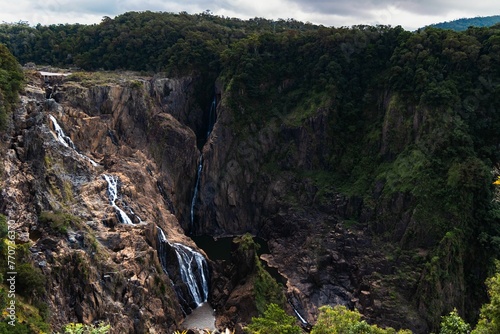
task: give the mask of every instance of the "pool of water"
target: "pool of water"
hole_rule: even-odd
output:
[[[192,311],[194,312],[187,316],[181,326],[182,328],[187,329],[197,329],[201,330],[206,329],[210,330],[210,332],[216,330],[215,324],[215,320],[214,311],[211,306],[207,303],[203,303],[202,305]]]
[[[233,237],[227,237],[215,239],[210,236],[197,236],[192,238],[196,245],[204,250],[211,261],[220,260],[231,261],[231,252],[235,249],[236,245],[232,243]],[[285,287],[287,282],[286,278],[281,275],[276,268],[269,267],[265,261],[261,260],[264,267],[278,283],[282,283]],[[258,256],[270,253],[267,242],[261,238],[254,238],[254,241],[260,246],[257,252]]]

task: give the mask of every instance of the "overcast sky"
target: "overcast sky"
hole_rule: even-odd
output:
[[[285,19],[292,18],[300,21],[337,27],[364,24],[374,25],[379,24],[396,26],[400,25],[409,30],[414,30],[425,25],[467,17],[500,15],[500,5],[499,0],[332,0],[171,0],[0,0],[0,22],[9,22],[28,21],[29,25],[44,24],[75,23],[89,24],[100,22],[104,16],[114,17],[128,11],[143,11],[147,10],[177,13],[183,11],[193,14],[209,10],[214,14],[245,19],[257,17],[272,19]]]

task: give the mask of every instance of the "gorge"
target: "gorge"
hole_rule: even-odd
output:
[[[93,27],[77,27],[60,40],[58,52],[72,44],[71,60],[82,67],[50,87],[50,95],[38,70],[24,68],[24,87],[15,93],[20,98],[6,118],[1,144],[2,157],[0,209],[6,223],[15,229],[21,276],[38,283],[19,283],[22,302],[33,306],[51,331],[59,331],[66,323],[110,323],[112,333],[172,333],[183,328],[184,319],[202,304],[214,311],[216,328],[239,333],[272,302],[284,310],[306,331],[315,325],[322,305],[342,305],[359,311],[368,323],[420,333],[438,332],[442,316],[455,309],[470,322],[477,321],[480,307],[487,299],[484,282],[498,253],[498,188],[493,183],[499,175],[500,143],[498,28],[471,29],[460,34],[432,28],[410,33],[399,27],[324,28],[295,22],[240,21],[215,17],[145,13],[128,13]],[[141,39],[141,46],[125,46],[141,28],[148,30],[154,22],[156,33]],[[133,20],[125,41],[121,29]],[[96,47],[88,41],[102,38]],[[9,43],[21,38],[13,33]],[[57,64],[59,53],[50,58]],[[51,27],[51,31],[70,27]]]

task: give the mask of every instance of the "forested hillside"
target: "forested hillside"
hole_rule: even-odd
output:
[[[23,23],[0,25],[0,43],[4,43],[21,63],[70,67],[73,71],[130,70],[151,74],[162,71],[172,78],[193,77],[196,106],[210,105],[214,96],[220,103],[213,134],[206,134],[207,126],[193,119],[196,107],[175,118],[194,133],[205,164],[199,181],[200,199],[189,221],[189,206],[177,190],[174,213],[183,229],[194,234],[226,235],[259,234],[275,243],[275,264],[292,282],[309,282],[301,297],[313,318],[328,294],[350,307],[357,307],[369,321],[422,333],[438,329],[442,316],[455,309],[470,322],[476,321],[482,304],[487,301],[484,281],[494,270],[493,261],[500,256],[500,211],[496,181],[500,174],[500,26],[470,28],[461,32],[430,27],[411,33],[399,27],[373,26],[330,28],[289,20],[274,21],[258,18],[246,21],[215,16],[207,12],[197,15],[143,12],[131,12],[91,25],[59,25],[31,27]],[[67,79],[84,85],[84,73]],[[342,244],[325,237],[343,235]],[[5,88],[1,89],[14,94],[19,84]],[[346,282],[340,294],[334,285]],[[198,187],[198,182],[191,180],[184,183]],[[186,165],[196,164],[197,155]],[[304,267],[306,278],[298,277]],[[370,298],[359,297],[368,290]],[[288,242],[299,246],[285,248]]]
[[[5,129],[7,113],[11,111],[15,106],[15,104],[18,100],[18,95],[23,83],[23,75],[22,70],[19,64],[9,51],[5,45],[0,44],[0,131]]]
[[[458,31],[464,31],[471,27],[488,27],[493,26],[500,23],[500,15],[495,15],[493,16],[482,17],[468,18],[463,18],[456,20],[445,22],[437,23],[429,26],[442,29],[448,29]]]

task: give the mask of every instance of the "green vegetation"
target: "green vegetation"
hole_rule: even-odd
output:
[[[488,289],[489,302],[485,304],[481,307],[480,318],[476,327],[472,332],[472,334],[483,334],[496,333],[500,332],[500,268],[497,263],[497,270],[496,274],[489,278],[486,282]]]
[[[329,28],[288,20],[273,21],[257,18],[246,21],[215,16],[207,12],[197,15],[143,12],[133,12],[105,19],[98,25],[58,25],[30,27],[23,23],[0,25],[0,39],[21,62],[58,65],[74,65],[84,69],[164,71],[169,75],[198,75],[202,93],[196,95],[208,102],[216,77],[223,87],[223,105],[230,114],[228,126],[236,139],[252,143],[257,153],[261,148],[260,134],[267,134],[274,144],[266,150],[262,169],[252,166],[262,174],[254,186],[268,187],[269,179],[291,180],[279,201],[282,206],[322,209],[331,206],[337,193],[360,202],[361,209],[346,218],[384,242],[393,243],[403,250],[424,249],[426,254],[421,275],[412,279],[413,306],[425,315],[432,329],[439,329],[440,316],[455,306],[471,321],[484,298],[479,283],[485,280],[495,258],[500,257],[500,206],[494,199],[496,174],[492,173],[500,164],[500,26],[470,28],[460,32],[429,27],[415,32],[404,31],[401,27],[373,26]],[[259,311],[264,312],[266,305],[279,295],[264,273],[255,282]],[[3,97],[14,96],[18,86],[0,78]],[[63,233],[69,222],[51,218],[45,221]],[[78,73],[68,79],[90,84],[98,78]],[[10,60],[7,71],[14,74],[14,83],[22,82]],[[463,287],[463,296],[446,290],[450,287]],[[132,88],[139,87],[139,81],[130,83]],[[236,149],[227,154],[239,155]]]
[[[257,252],[259,245],[255,242],[250,234],[246,234],[233,240],[238,244],[238,257],[241,259],[245,258],[244,262],[254,262],[249,264],[253,269],[251,276],[253,281],[255,301],[256,307],[259,313],[264,314],[269,304],[275,304],[283,308],[285,304],[285,297],[283,291],[283,286],[277,283],[275,279],[266,271],[258,257]]]
[[[496,15],[492,16],[483,17],[467,18],[463,18],[451,21],[439,23],[431,25],[433,27],[443,29],[448,29],[458,31],[464,31],[471,27],[489,27],[500,23],[500,15]]]
[[[6,125],[6,114],[11,111],[18,98],[18,94],[22,88],[24,77],[20,66],[15,57],[10,52],[5,45],[0,42],[0,130],[4,129]]]
[[[448,315],[442,317],[441,328],[439,334],[466,334],[470,333],[470,325],[465,322],[458,314],[456,308]]]
[[[50,211],[42,211],[39,216],[39,221],[40,223],[50,227],[54,231],[63,234],[67,233],[68,228],[71,226],[76,227],[81,225],[81,220],[80,218],[68,213],[57,211],[56,212]]]
[[[9,242],[6,217],[0,214],[0,275],[2,283],[0,285],[0,310],[2,310],[0,316],[0,333],[24,334],[39,333],[46,333],[50,332],[50,326],[47,324],[49,315],[47,311],[47,307],[43,301],[45,294],[45,277],[40,269],[33,267],[29,260],[29,252],[28,245],[24,244],[16,244],[15,248],[16,278],[16,296],[15,300],[16,320],[16,327],[11,326],[7,322],[12,320],[9,316],[7,309],[11,300],[9,287],[4,279],[3,274],[9,271],[7,265],[8,254],[10,249],[12,255],[13,247]]]
[[[276,280],[266,271],[261,263],[261,261],[257,258],[256,266],[257,270],[254,285],[255,303],[260,314],[264,313],[269,304],[272,303],[276,304],[284,308],[285,301],[285,297],[283,291],[283,286],[276,282]]]
[[[405,330],[396,331],[392,328],[381,328],[375,325],[371,325],[361,319],[361,314],[356,311],[350,311],[344,306],[339,305],[333,308],[329,306],[325,306],[321,307],[317,322],[311,330],[311,334],[407,334],[411,334],[411,331]],[[269,304],[262,317],[252,318],[252,322],[245,329],[247,333],[254,334],[299,334],[303,332],[296,324],[296,319],[292,316],[288,316],[285,311],[275,304]],[[461,332],[453,332],[458,334]]]
[[[250,334],[301,334],[302,330],[295,324],[296,320],[293,316],[288,316],[283,309],[281,309],[278,305],[271,303],[267,307],[262,317],[252,318],[252,322],[245,329],[246,332]]]
[[[339,306],[334,307],[326,306],[321,307],[317,322],[312,329],[311,334],[342,334],[346,333],[353,334],[411,334],[411,331],[405,330],[396,331],[392,328],[383,329],[375,325],[370,325],[365,321],[361,319],[361,314],[356,311],[350,311],[344,306]]]
[[[63,329],[63,334],[105,334],[109,333],[110,329],[111,328],[109,324],[101,323],[100,323],[96,325],[89,325],[78,323],[72,323],[65,325]]]
[[[500,268],[497,262],[497,270],[495,274],[487,280],[486,284],[488,288],[488,295],[490,300],[481,307],[480,318],[475,328],[471,332],[471,326],[462,319],[458,314],[457,310],[455,309],[446,316],[443,315],[439,334],[465,334],[469,333],[474,334],[491,334],[500,332]]]

